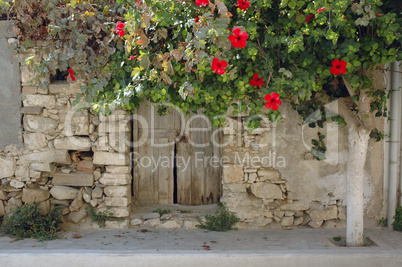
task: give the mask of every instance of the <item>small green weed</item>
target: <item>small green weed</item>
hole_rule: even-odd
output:
[[[337,242],[341,241],[341,237],[339,236],[335,237],[333,237],[333,240]]]
[[[159,213],[161,217],[162,216],[164,216],[162,215],[167,214],[171,212],[170,210],[164,209],[162,210],[159,208],[151,212],[155,213]]]
[[[50,213],[46,215],[39,215],[39,203],[34,203],[32,204],[25,204],[18,208],[9,216],[5,216],[3,225],[0,229],[1,232],[16,239],[14,240],[21,240],[27,238],[33,238],[39,241],[52,240],[60,238],[60,234],[61,228],[60,228],[62,213],[62,207],[58,206],[51,209]]]
[[[393,229],[398,231],[402,231],[402,207],[398,207],[396,211],[396,213],[394,217],[394,221],[392,225],[393,225]]]
[[[216,215],[206,215],[205,218],[205,223],[202,222],[200,218],[196,217],[199,223],[196,227],[202,229],[206,229],[212,231],[216,231],[225,232],[229,230],[238,230],[234,226],[240,219],[235,216],[234,213],[229,212],[224,206],[221,202],[217,202],[218,206],[219,207],[215,214]]]
[[[379,225],[382,227],[387,227],[388,222],[387,219],[387,218],[382,217],[379,221]]]
[[[180,213],[191,213],[194,211],[190,210],[179,210]]]
[[[99,227],[102,228],[106,226],[105,222],[111,219],[113,215],[113,213],[109,211],[110,209],[110,207],[106,207],[106,210],[97,212],[94,208],[92,208],[87,205],[85,208],[92,222],[94,222],[98,223]]]

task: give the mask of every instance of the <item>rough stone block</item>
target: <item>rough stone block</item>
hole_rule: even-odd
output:
[[[260,168],[257,173],[260,180],[261,181],[274,180],[278,180],[280,179],[280,175],[279,171],[271,168]]]
[[[125,207],[129,205],[130,203],[129,199],[126,197],[105,197],[105,205],[108,206],[112,206]]]
[[[240,165],[224,165],[223,168],[223,177],[224,183],[242,183],[244,174],[243,171],[243,167]]]
[[[71,173],[67,173],[57,172],[53,175],[53,179],[52,181],[53,185],[57,185],[76,186],[92,186],[94,182],[94,176],[92,173],[77,171],[79,172]]]
[[[261,183],[253,183],[255,184],[251,184],[251,192],[257,197],[265,199],[283,199],[282,192],[282,191],[279,186],[273,184]]]
[[[335,205],[331,205],[333,206],[330,206],[326,209],[322,211],[320,211],[314,210],[309,213],[310,216],[313,221],[318,221],[336,219],[338,218],[338,213],[337,206]]]
[[[128,217],[130,214],[130,208],[128,207],[112,207],[108,210],[114,215],[111,216],[117,218]]]
[[[283,227],[292,226],[294,222],[294,218],[293,216],[287,217],[286,216],[282,218],[281,222],[281,226]]]
[[[15,166],[15,162],[13,160],[4,158],[0,158],[0,178],[5,178],[10,177],[14,175]]]
[[[74,223],[78,223],[82,221],[87,215],[87,211],[86,213],[85,209],[81,209],[81,210],[77,212],[73,212],[69,213],[68,218],[68,220],[74,222]]]
[[[86,151],[90,151],[92,146],[92,143],[89,137],[82,137],[72,136],[70,137],[62,138],[54,140],[54,147],[57,149],[71,150]]]
[[[103,188],[99,186],[97,186],[93,189],[92,194],[92,198],[101,198],[103,195]]]
[[[46,201],[39,203],[38,210],[39,208],[39,214],[42,215],[46,215],[50,213],[50,209],[51,205],[49,200],[46,200]]]
[[[30,164],[30,169],[34,171],[44,172],[51,173],[55,172],[56,168],[53,164],[49,163],[44,163],[34,162]]]
[[[127,185],[131,183],[131,175],[127,174],[118,174],[104,173],[100,179],[99,178],[99,182],[105,185]]]
[[[5,208],[2,200],[0,200],[0,217],[3,217],[5,214]]]
[[[22,107],[21,109],[21,113],[24,114],[36,115],[40,115],[42,113],[43,107]]]
[[[26,98],[23,102],[23,105],[26,107],[44,107],[48,109],[51,109],[55,107],[56,101],[56,100],[55,96],[45,95],[25,95],[25,99]]]
[[[73,95],[80,94],[82,93],[80,88],[81,88],[80,84],[78,83],[57,82],[56,82],[49,85],[49,90],[50,94],[59,95]]]
[[[23,188],[25,184],[24,183],[24,182],[19,181],[15,179],[14,179],[10,181],[10,186],[11,186],[15,188]]]
[[[0,200],[6,200],[7,193],[0,189]]]
[[[127,229],[129,227],[130,221],[129,219],[124,219],[126,220],[110,221],[106,221],[105,224],[106,224],[106,228],[115,229]]]
[[[53,186],[50,191],[50,194],[56,199],[60,200],[75,199],[79,191],[80,190],[71,187],[63,186]]]
[[[127,154],[123,153],[100,152],[95,152],[93,162],[98,165],[129,165],[129,157]]]
[[[108,186],[104,189],[104,194],[105,192],[106,196],[113,197],[126,197],[131,195],[131,190],[130,186]]]
[[[175,220],[170,220],[166,222],[161,225],[162,228],[168,229],[181,228],[181,225]]]
[[[70,156],[68,152],[64,150],[52,150],[48,151],[42,152],[37,152],[24,155],[21,156],[20,159],[21,162],[33,162],[50,163],[71,164],[71,160]]]
[[[25,115],[23,120],[23,124],[26,131],[33,132],[38,132],[43,133],[50,132],[56,129],[57,125],[58,126],[59,122],[53,119],[34,115]]]
[[[47,146],[48,143],[46,138],[45,134],[41,133],[26,133],[28,134],[24,134],[24,142],[26,146],[29,150],[38,150]]]
[[[113,173],[123,174],[127,174],[131,172],[131,167],[129,166],[106,166],[106,172]]]
[[[301,202],[296,202],[295,200],[295,202],[287,204],[282,205],[280,206],[281,210],[288,211],[300,211],[307,210],[311,207],[309,205]]]
[[[160,219],[158,218],[154,218],[156,219],[150,219],[146,221],[141,225],[144,227],[158,227],[160,224]]]
[[[130,224],[133,226],[137,226],[141,225],[144,221],[140,219],[136,218],[138,219],[134,219],[130,221],[132,222]]]
[[[81,160],[83,161],[79,161],[77,165],[77,169],[83,171],[93,173],[94,171],[94,165],[92,161],[86,160]]]

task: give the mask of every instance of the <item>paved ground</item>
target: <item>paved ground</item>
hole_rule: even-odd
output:
[[[63,239],[45,242],[41,243],[31,239],[16,241],[8,237],[0,237],[0,266],[109,266],[117,264],[121,266],[260,266],[371,266],[402,266],[402,233],[380,228],[367,229],[366,234],[377,246],[354,248],[338,247],[331,242],[333,237],[345,235],[345,229],[306,229],[284,230],[241,230],[222,233],[199,230],[177,230],[133,228],[125,230],[104,230],[81,232],[63,232]]]

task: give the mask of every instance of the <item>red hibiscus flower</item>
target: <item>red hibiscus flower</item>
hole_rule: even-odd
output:
[[[264,105],[269,109],[276,110],[278,110],[279,106],[280,104],[281,106],[281,99],[279,98],[279,94],[273,92],[271,96],[271,94],[267,94],[264,99],[268,102]]]
[[[238,0],[236,6],[238,6],[238,8],[244,11],[245,11],[249,8],[250,4],[250,2],[246,0],[247,1],[242,0]]]
[[[323,7],[321,9],[320,7],[317,11],[317,13],[319,13],[325,10],[327,8]]]
[[[227,62],[224,60],[220,61],[218,58],[214,58],[212,64],[212,71],[220,75],[224,74],[226,72]]]
[[[68,71],[70,75],[72,81],[76,81],[74,80],[76,79],[74,75],[74,72],[70,67]]]
[[[132,60],[137,58],[137,56],[130,56],[128,60]]]
[[[209,3],[209,1],[207,0],[196,0],[195,2],[197,6],[207,6]]]
[[[259,78],[259,74],[257,73],[253,75],[253,79],[249,79],[251,80],[249,81],[252,86],[256,86],[256,87],[264,85],[263,84],[263,79],[261,78]]]
[[[246,41],[248,38],[248,34],[245,32],[241,32],[240,28],[235,28],[232,32],[233,34],[228,37],[233,47],[238,48],[244,48],[246,45]]]
[[[342,74],[340,73],[344,74],[346,73],[346,69],[347,63],[341,59],[342,60],[337,59],[333,61],[332,62],[333,67],[330,68],[330,72],[336,76]]]
[[[314,16],[316,15],[312,14],[308,16],[307,16],[304,22],[305,23],[307,23],[311,20],[309,19],[316,17]]]
[[[198,22],[199,20],[199,18],[200,14],[198,14],[195,18],[195,22]]]
[[[116,31],[119,36],[122,37],[125,35],[125,31],[123,29],[125,26],[125,24],[120,21],[119,21],[116,26],[117,30]]]

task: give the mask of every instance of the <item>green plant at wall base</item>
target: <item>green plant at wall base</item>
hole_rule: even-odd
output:
[[[164,209],[162,210],[159,208],[151,212],[155,213],[159,213],[161,217],[162,216],[165,214],[171,213],[170,212],[170,210]]]
[[[60,238],[60,234],[61,228],[60,228],[62,213],[62,207],[58,206],[52,208],[49,214],[45,215],[39,215],[39,203],[35,203],[31,204],[25,204],[13,211],[11,216],[6,215],[4,219],[3,226],[0,228],[2,233],[14,237],[17,241],[26,238],[33,238],[39,240],[39,241],[52,240]]]
[[[382,217],[379,221],[379,225],[382,227],[387,227],[388,220],[387,219],[387,218]]]
[[[92,222],[94,222],[98,224],[100,228],[102,228],[106,226],[105,222],[111,219],[113,215],[113,213],[109,211],[110,209],[110,207],[106,207],[106,210],[100,211],[97,212],[96,209],[92,208],[91,207],[87,205],[85,208]]]
[[[392,225],[393,225],[393,229],[398,231],[402,231],[402,207],[398,207],[396,211],[396,213],[394,217],[394,221]]]
[[[232,230],[236,230],[238,229],[234,227],[236,224],[240,219],[235,216],[234,213],[229,212],[224,205],[220,202],[218,202],[218,209],[214,215],[209,215],[208,213],[205,217],[205,222],[202,222],[200,218],[196,217],[199,223],[196,227],[202,229],[206,229],[212,231],[227,232],[225,231]]]

